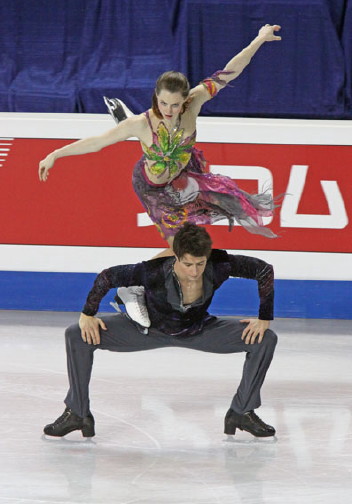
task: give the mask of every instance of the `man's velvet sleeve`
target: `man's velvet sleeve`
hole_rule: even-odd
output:
[[[125,286],[127,287],[133,285],[142,285],[141,274],[142,267],[141,262],[137,264],[125,265],[112,267],[104,270],[96,277],[94,284],[88,295],[86,302],[82,311],[86,315],[93,316],[97,313],[101,301],[111,288],[115,288]]]
[[[273,320],[274,316],[274,273],[272,265],[269,264],[262,260],[256,258],[239,255],[232,255],[228,255],[231,266],[231,276],[257,280],[258,286],[258,291],[260,302],[258,318],[262,320]]]

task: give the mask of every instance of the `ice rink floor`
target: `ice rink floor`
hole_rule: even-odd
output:
[[[74,313],[0,311],[1,437],[0,503],[70,503],[135,504],[346,504],[352,501],[352,321],[281,319],[273,322],[272,327],[279,335],[279,343],[262,391],[263,406],[257,411],[264,421],[277,427],[277,438],[259,440],[239,431],[229,441],[223,433],[223,420],[241,375],[244,354],[216,355],[181,349],[162,349],[139,353],[121,354],[97,351],[91,385],[91,404],[96,423],[96,437],[85,441],[77,431],[62,439],[45,439],[42,435],[42,427],[63,413],[67,382],[63,333],[66,326],[77,321],[78,315]]]

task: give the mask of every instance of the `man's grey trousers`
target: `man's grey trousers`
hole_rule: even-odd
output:
[[[201,333],[195,336],[179,338],[167,335],[150,327],[148,335],[142,334],[124,314],[117,314],[101,318],[106,323],[107,331],[100,330],[101,340],[100,345],[90,345],[82,341],[80,327],[76,324],[69,327],[65,332],[69,383],[69,390],[64,403],[78,415],[84,417],[90,412],[89,391],[89,385],[93,363],[93,354],[97,349],[119,352],[129,352],[147,350],[165,347],[180,347],[221,354],[242,352],[246,352],[244,367],[241,381],[230,407],[239,414],[258,408],[261,403],[260,390],[271,362],[277,341],[277,335],[270,329],[266,330],[262,343],[246,344],[241,339],[242,332],[246,325],[238,320],[229,318],[218,318],[207,325]]]

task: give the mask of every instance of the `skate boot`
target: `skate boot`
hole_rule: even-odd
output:
[[[120,100],[116,98],[109,98],[104,95],[104,101],[107,107],[110,114],[113,118],[117,124],[129,117],[135,115],[131,111],[125,104],[125,103]]]
[[[142,328],[144,333],[146,328],[149,328],[151,324],[145,302],[144,291],[144,286],[133,286],[129,287],[120,287],[117,291],[117,296],[115,296],[115,300],[117,305],[125,304],[126,313],[132,321],[136,323],[138,328]],[[117,311],[121,311],[119,307],[117,309],[114,305],[116,304],[111,303]]]
[[[266,424],[255,414],[253,410],[246,413],[242,415],[237,413],[233,410],[229,409],[226,415],[225,420],[225,426],[224,433],[230,435],[234,435],[236,431],[236,427],[243,431],[246,431],[257,437],[269,437],[275,435],[275,431],[274,427]]]
[[[93,437],[95,434],[95,428],[94,430],[95,423],[94,418],[92,414],[90,414],[86,417],[82,418],[75,414],[70,408],[66,407],[66,408],[62,415],[56,419],[53,423],[49,424],[44,427],[44,433],[49,436],[58,437],[62,437],[73,431],[77,430],[81,430],[82,436],[85,437]]]

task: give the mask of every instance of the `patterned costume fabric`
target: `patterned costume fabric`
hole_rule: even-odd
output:
[[[212,98],[217,95],[218,91],[218,88],[216,87],[216,83],[221,85],[222,86],[228,86],[229,84],[218,76],[223,75],[228,75],[233,73],[235,72],[220,70],[215,72],[212,76],[204,79],[201,83],[207,90]]]
[[[206,162],[201,152],[194,146],[196,138],[196,131],[184,139],[184,129],[178,129],[173,133],[168,131],[162,120],[154,132],[148,110],[145,114],[152,132],[153,144],[149,147],[142,143],[144,155],[137,163],[134,169],[132,182],[135,191],[151,219],[165,239],[174,236],[180,228],[186,221],[199,225],[211,224],[224,219],[228,219],[230,231],[235,221],[251,233],[258,234],[272,238],[277,236],[268,228],[264,227],[262,217],[272,217],[275,205],[269,193],[265,192],[258,194],[251,195],[241,190],[233,180],[228,177],[206,172]],[[219,78],[219,74],[228,74],[233,72],[218,71],[202,82],[212,97],[217,93],[216,83],[225,86],[226,82]],[[158,178],[167,173],[170,182],[162,184],[153,184],[148,178],[145,170],[146,160],[149,160],[149,172]]]
[[[85,315],[94,316],[97,312],[101,301],[111,288],[136,285],[143,285],[145,289],[145,300],[152,326],[165,333],[180,337],[191,336],[200,332],[207,323],[215,319],[207,311],[216,290],[231,276],[257,280],[260,303],[258,317],[263,320],[273,320],[274,280],[273,269],[271,265],[259,259],[245,256],[228,254],[226,251],[214,249],[207,263],[203,276],[203,297],[193,303],[186,309],[182,304],[182,295],[176,282],[173,278],[173,265],[175,261],[175,257],[165,257],[131,265],[116,266],[103,270],[97,277],[89,294],[85,305],[82,311]],[[175,291],[178,301],[175,303]]]

